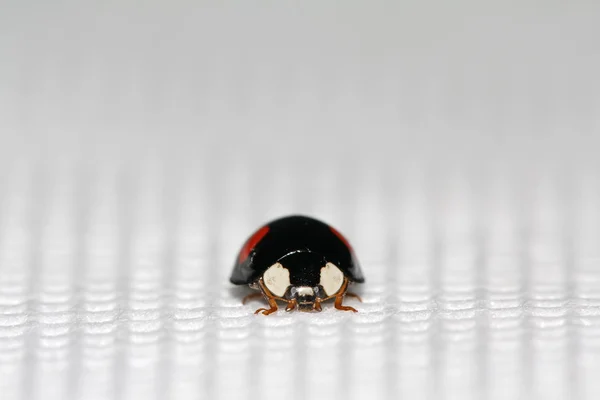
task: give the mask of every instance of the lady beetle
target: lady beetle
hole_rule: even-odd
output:
[[[270,309],[260,308],[254,314],[261,312],[266,316],[278,310],[277,301],[287,302],[286,312],[297,308],[302,311],[322,311],[321,302],[330,299],[335,299],[335,308],[341,310],[358,311],[352,307],[342,305],[343,297],[347,295],[361,299],[357,295],[347,292],[348,286],[353,283],[363,283],[364,279],[360,266],[352,248],[344,236],[331,226],[315,219],[303,216],[290,216],[275,220],[258,229],[245,243],[239,253],[230,279],[231,283],[238,285],[248,285],[253,289],[261,291],[245,297],[243,303],[252,298],[263,296],[270,305]]]

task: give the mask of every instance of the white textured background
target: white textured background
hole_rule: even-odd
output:
[[[224,1],[0,1],[0,399],[399,399],[600,399],[600,42],[600,6],[594,1],[343,1],[228,2]],[[256,226],[286,213],[307,213],[336,225],[352,240],[368,281],[359,290],[365,301],[355,315],[326,308],[321,314],[279,313],[268,317],[252,315],[260,303],[239,304],[245,292],[227,281],[238,248]]]

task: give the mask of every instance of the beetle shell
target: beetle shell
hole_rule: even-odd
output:
[[[258,229],[245,243],[237,257],[230,280],[234,284],[239,285],[256,283],[269,269],[269,274],[286,273],[276,269],[270,270],[276,264],[280,264],[289,274],[289,280],[292,286],[314,286],[319,282],[322,273],[331,274],[326,277],[328,282],[340,278],[332,268],[323,269],[329,263],[338,268],[349,281],[363,284],[364,278],[359,263],[350,244],[336,229],[318,220],[304,216],[290,216],[275,220]]]

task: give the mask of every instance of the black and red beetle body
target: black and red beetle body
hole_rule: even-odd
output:
[[[261,291],[246,298],[263,296],[269,303],[270,309],[260,309],[256,311],[267,315],[277,310],[277,301],[287,302],[287,312],[297,308],[303,311],[321,311],[321,302],[334,298],[336,309],[356,311],[354,308],[341,305],[345,295],[357,296],[346,292],[351,283],[363,283],[364,279],[360,266],[352,248],[346,239],[334,228],[318,220],[303,216],[291,216],[272,221],[259,229],[247,240],[238,255],[230,280],[235,285],[246,285]]]

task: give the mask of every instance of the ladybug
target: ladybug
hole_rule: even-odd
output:
[[[321,302],[330,299],[335,299],[335,309],[358,312],[352,307],[342,305],[343,298],[347,295],[361,299],[357,295],[347,292],[348,286],[353,283],[364,283],[364,278],[359,264],[350,243],[336,229],[318,220],[304,216],[288,216],[270,222],[259,229],[248,238],[238,254],[230,279],[231,283],[238,285],[246,285],[261,292],[245,296],[243,303],[252,298],[263,296],[271,308],[259,308],[255,313],[270,314],[278,310],[277,301],[287,302],[286,312],[296,309],[303,311],[322,311]]]

